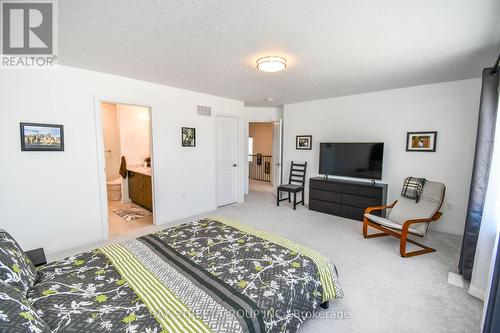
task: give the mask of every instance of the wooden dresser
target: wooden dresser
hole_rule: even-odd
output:
[[[309,188],[309,209],[312,210],[361,221],[363,220],[365,207],[386,205],[387,197],[387,184],[378,183],[374,184],[367,182],[336,179],[329,178],[328,181],[322,177],[315,177],[310,179]],[[379,216],[381,212],[373,212]]]
[[[151,176],[128,170],[128,178],[129,196],[132,201],[137,204],[151,211],[153,209]]]

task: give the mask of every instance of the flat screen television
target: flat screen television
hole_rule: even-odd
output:
[[[384,143],[331,143],[325,142],[320,144],[319,174],[329,175],[351,177],[373,179],[381,180],[382,176],[383,155]]]

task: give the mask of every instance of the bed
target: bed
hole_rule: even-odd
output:
[[[44,265],[36,270],[36,279],[26,273],[33,281],[24,285],[24,301],[28,315],[9,315],[7,310],[0,306],[0,327],[35,328],[30,332],[144,332],[149,333],[172,332],[295,332],[306,318],[322,304],[326,305],[329,300],[342,297],[336,268],[330,261],[316,251],[290,241],[222,217],[210,217],[173,227],[135,239],[93,250]],[[10,293],[0,288],[0,300]]]

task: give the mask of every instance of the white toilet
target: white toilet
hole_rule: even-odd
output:
[[[107,182],[107,190],[108,200],[115,201],[121,200],[122,194],[122,178],[118,178],[108,181]]]

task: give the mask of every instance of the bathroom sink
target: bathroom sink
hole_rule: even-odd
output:
[[[149,167],[138,166],[134,167],[131,166],[131,167],[126,168],[130,171],[138,173],[145,175],[151,176],[151,168]]]

